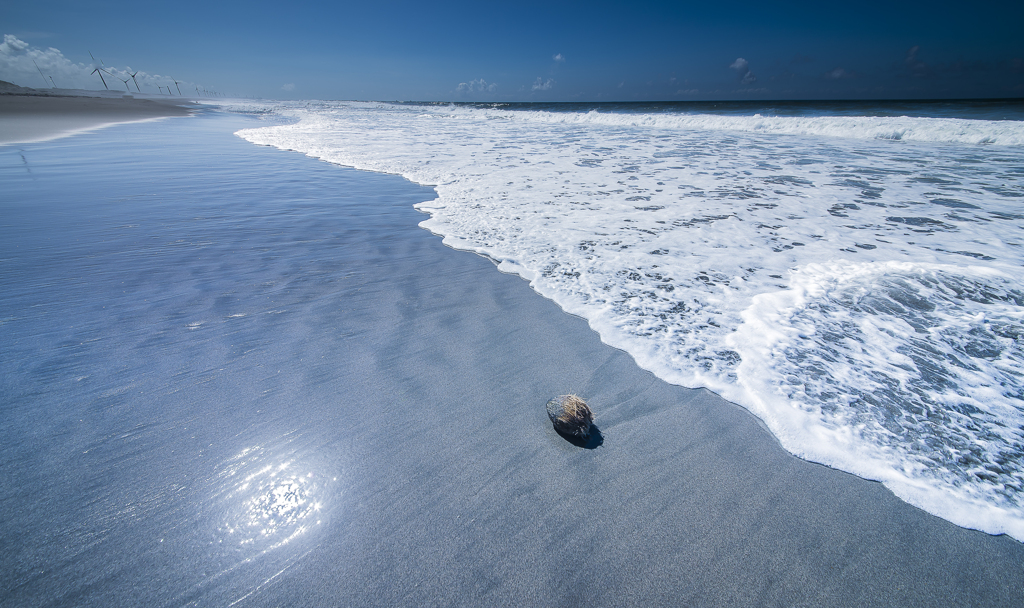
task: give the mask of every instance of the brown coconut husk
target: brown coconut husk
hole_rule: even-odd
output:
[[[574,394],[557,396],[548,402],[546,408],[554,427],[558,431],[568,435],[574,435],[585,439],[589,436],[594,417],[592,412],[585,400]]]

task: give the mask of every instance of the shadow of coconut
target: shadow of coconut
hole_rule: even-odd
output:
[[[565,434],[557,429],[554,429],[557,434],[564,439],[575,446],[586,449],[595,449],[603,444],[603,436],[597,425],[592,425],[590,432],[589,437],[585,439],[576,435]]]

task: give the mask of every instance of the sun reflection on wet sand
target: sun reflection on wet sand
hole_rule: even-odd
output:
[[[194,585],[183,590],[179,597],[186,605],[196,597],[216,597],[219,605],[234,605],[247,599],[271,583],[318,548],[317,538],[329,525],[340,495],[337,484],[338,477],[324,472],[325,464],[317,458],[319,451],[302,447],[305,437],[300,431],[294,431],[249,447],[222,461],[208,481],[209,510],[201,517],[208,522],[205,554],[207,558],[201,563],[202,579]]]
[[[224,508],[217,528],[218,542],[233,544],[239,547],[250,547],[257,552],[271,551],[291,542],[323,523],[322,515],[326,479],[316,473],[292,454],[282,456],[272,454],[263,446],[254,446],[244,450],[227,461],[218,476],[220,488],[218,497]]]

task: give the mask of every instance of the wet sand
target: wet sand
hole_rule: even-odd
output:
[[[11,247],[0,280],[11,295],[0,313],[11,340],[0,358],[8,426],[0,435],[0,542],[0,602],[6,605],[77,604],[359,605],[676,606],[1019,606],[1024,604],[1024,544],[958,527],[898,500],[882,485],[792,457],[751,414],[709,392],[671,386],[638,367],[627,354],[603,344],[591,329],[482,257],[449,249],[416,224],[424,218],[410,207],[431,192],[392,176],[363,173],[244,142],[231,135],[244,119],[208,116],[203,119],[127,126],[77,138],[63,151],[30,148],[4,165],[18,201],[37,191],[40,204],[58,205],[65,187],[84,199],[110,189],[81,165],[115,137],[124,149],[95,166],[131,156],[140,177],[133,189],[96,206],[112,216],[101,234],[102,254],[71,250],[72,270],[33,262],[57,259],[60,253]],[[286,448],[292,463],[329,480],[315,489],[323,511],[293,539],[249,554],[218,548],[226,467],[241,454],[270,454]],[[547,399],[570,391],[589,399],[602,439],[589,449],[571,444],[553,430],[544,408]],[[279,196],[256,220],[213,222],[232,205],[255,208]],[[77,281],[109,295],[91,300],[46,293]],[[136,200],[170,214],[184,200],[179,238],[172,216],[154,218]],[[61,160],[73,155],[77,173],[61,178]],[[51,215],[73,223],[74,208],[63,206]],[[290,250],[326,242],[299,255]],[[233,235],[245,225],[256,236]]]

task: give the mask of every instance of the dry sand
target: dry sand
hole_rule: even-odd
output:
[[[112,124],[175,116],[189,115],[185,100],[141,99],[131,96],[123,97],[119,94],[115,97],[108,93],[80,91],[61,91],[61,96],[49,91],[19,87],[0,81],[0,145],[46,141],[73,133],[89,130]]]

